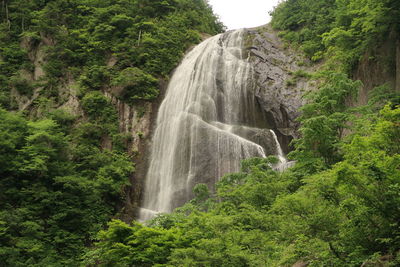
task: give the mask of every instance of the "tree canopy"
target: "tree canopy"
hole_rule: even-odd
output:
[[[291,266],[300,260],[312,266],[359,266],[365,262],[378,264],[384,256],[390,255],[392,261],[386,266],[396,266],[400,259],[399,227],[400,203],[399,193],[400,179],[399,143],[400,139],[400,108],[387,105],[380,111],[369,133],[357,132],[349,140],[340,144],[343,155],[343,160],[335,164],[331,168],[310,173],[309,167],[299,164],[282,174],[272,170],[267,159],[256,158],[245,160],[242,164],[241,172],[225,176],[218,184],[216,194],[207,198],[206,186],[202,185],[202,189],[196,189],[196,198],[172,214],[165,214],[155,218],[148,227],[137,224],[129,226],[119,221],[114,221],[109,224],[109,228],[98,235],[99,241],[94,251],[90,252],[91,260],[99,262],[101,266],[117,265],[126,266],[253,266]]]

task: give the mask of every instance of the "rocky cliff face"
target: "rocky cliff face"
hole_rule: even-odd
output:
[[[24,38],[20,44],[22,48],[28,52],[29,59],[32,64],[32,70],[22,70],[18,72],[18,80],[26,81],[26,85],[32,85],[32,93],[28,94],[22,94],[14,87],[10,94],[13,105],[18,111],[24,111],[32,117],[41,116],[42,111],[50,111],[56,109],[62,109],[76,116],[78,121],[87,119],[81,105],[81,100],[79,97],[79,84],[73,76],[73,75],[67,72],[61,78],[55,89],[56,94],[51,99],[43,96],[46,89],[41,86],[41,82],[45,75],[44,67],[47,62],[47,57],[46,50],[50,47],[54,45],[54,40],[41,35],[41,41],[33,40],[29,38]],[[100,90],[110,101],[113,104],[118,115],[119,132],[125,134],[129,137],[127,152],[132,156],[136,171],[130,179],[133,186],[126,189],[126,200],[122,208],[123,209],[122,216],[127,222],[132,220],[133,209],[137,204],[142,180],[146,172],[146,154],[153,118],[153,110],[157,110],[158,100],[153,102],[143,101],[139,101],[134,104],[130,104],[126,103],[119,98],[119,88],[104,86]],[[102,148],[111,149],[113,144],[109,137],[104,136],[101,141]],[[116,59],[111,56],[107,63],[108,68],[116,65]],[[165,82],[160,80],[160,88],[165,88]],[[44,104],[38,104],[38,101],[44,101]]]
[[[295,75],[300,71],[306,73],[315,70],[310,67],[305,67],[308,63],[301,55],[287,48],[269,27],[264,27],[246,30],[246,40],[244,49],[254,69],[254,93],[257,103],[262,109],[267,126],[275,131],[285,153],[290,151],[289,143],[294,138],[298,137],[298,129],[299,125],[296,119],[300,114],[299,109],[306,101],[301,97],[305,92],[314,89],[313,84],[303,75]],[[163,99],[165,90],[167,86],[164,82],[159,84],[161,93],[158,99],[152,103],[147,102],[139,103],[135,106],[130,106],[117,98],[111,89],[104,94],[110,98],[118,111],[120,127],[120,131],[131,135],[133,141],[129,148],[130,152],[133,153],[136,170],[131,179],[132,187],[128,189],[123,215],[123,220],[130,221],[140,202],[141,194],[148,167],[151,145],[151,138],[159,106]],[[275,154],[274,150],[267,154]]]
[[[16,108],[21,111],[29,111],[30,114],[40,115],[42,108],[47,109],[63,109],[77,116],[83,116],[83,112],[81,108],[77,94],[77,83],[70,73],[65,73],[60,82],[57,88],[57,100],[47,99],[47,103],[45,107],[42,107],[35,102],[40,98],[45,90],[42,85],[43,81],[42,80],[45,76],[44,66],[46,63],[46,50],[49,47],[54,45],[54,40],[45,36],[41,36],[41,41],[33,40],[27,37],[23,38],[21,43],[21,47],[28,52],[28,57],[33,66],[31,71],[21,69],[18,74],[18,79],[25,81],[28,85],[33,87],[31,94],[22,94],[17,90],[14,87],[11,92],[11,101]]]
[[[299,109],[305,102],[301,95],[313,88],[312,84],[307,78],[307,72],[313,71],[313,68],[303,66],[309,63],[299,54],[292,50],[286,48],[275,32],[268,26],[263,26],[258,28],[248,30],[248,36],[247,49],[256,73],[256,88],[255,95],[258,102],[266,114],[267,119],[270,123],[269,127],[273,129],[276,133],[285,153],[290,152],[289,144],[292,139],[298,136],[297,130],[299,125],[296,119],[300,114]]]
[[[136,103],[135,105],[129,105],[116,97],[111,90],[104,92],[114,105],[118,111],[119,129],[121,133],[124,133],[131,137],[131,141],[128,147],[128,153],[132,155],[135,166],[135,171],[131,177],[130,176],[131,187],[126,188],[126,197],[121,214],[121,219],[128,223],[130,223],[134,218],[135,211],[140,203],[140,194],[142,189],[148,166],[148,160],[151,143],[151,136],[159,105],[162,100],[166,85],[164,81],[160,81],[160,96],[156,101],[150,102],[145,101]]]
[[[290,141],[297,136],[299,109],[304,103],[301,95],[311,89],[306,68],[298,66],[305,61],[294,52],[285,48],[276,35],[267,26],[257,29],[232,31],[209,38],[189,52],[171,79],[165,99],[161,106],[157,120],[155,133],[152,142],[151,156],[149,150],[144,154],[151,157],[138,217],[143,221],[158,212],[169,212],[183,204],[193,197],[192,190],[196,184],[203,183],[213,190],[217,181],[225,174],[240,171],[240,161],[246,158],[281,154],[276,150],[282,146],[286,153],[290,150],[289,145]],[[275,131],[280,143],[276,143]]]
[[[387,37],[387,39],[377,48],[368,50],[363,56],[359,63],[356,67],[353,74],[353,79],[363,81],[363,86],[358,97],[357,105],[365,105],[368,101],[368,96],[371,90],[376,87],[385,84],[387,84],[398,91],[400,91],[400,40],[397,32],[393,30]]]
[[[246,30],[246,40],[244,50],[254,70],[254,80],[250,82],[254,85],[254,95],[256,102],[264,113],[266,127],[275,131],[285,153],[290,151],[289,142],[298,135],[297,130],[299,126],[295,119],[299,116],[299,109],[304,103],[302,96],[305,92],[312,89],[312,85],[304,75],[297,74],[301,70],[306,72],[313,70],[303,66],[305,61],[301,56],[286,48],[273,31],[268,26]],[[117,110],[119,123],[119,131],[131,137],[128,146],[128,151],[133,157],[136,169],[131,178],[132,187],[127,189],[126,195],[127,197],[121,214],[124,220],[128,221],[132,220],[133,212],[140,202],[140,194],[147,171],[151,137],[159,105],[164,97],[162,93],[157,101],[149,102],[140,102],[130,105],[122,101],[118,96],[117,88],[101,88],[104,95],[108,97]],[[85,117],[77,93],[78,83],[66,73],[58,89],[59,97],[59,103],[52,103],[52,108],[63,108],[80,117]],[[26,40],[21,44],[29,53],[30,59],[34,66],[33,73],[20,73],[31,82],[38,81],[44,75],[43,66],[46,60],[45,48],[52,45],[52,40],[44,38],[40,43],[33,44]],[[41,111],[31,107],[32,103],[39,97],[41,88],[36,89],[31,96],[21,96],[15,89],[13,96],[20,110],[28,110],[36,113]],[[104,139],[102,143],[103,148],[111,147],[111,140]],[[161,93],[165,90],[166,86],[165,82],[160,82]],[[112,57],[109,63],[110,67],[115,63]],[[272,142],[267,134],[265,142]],[[266,154],[276,154],[274,150]]]
[[[300,115],[299,108],[306,103],[302,97],[304,93],[315,88],[315,83],[304,77],[303,72],[313,72],[317,70],[319,65],[312,65],[298,53],[285,47],[274,31],[268,25],[248,30],[248,47],[249,57],[255,67],[257,87],[255,94],[258,101],[267,115],[269,121],[274,122],[269,126],[274,129],[286,153],[290,150],[288,146],[291,140],[299,135],[297,131],[299,125],[295,119]],[[362,81],[363,85],[355,102],[349,104],[357,106],[368,104],[369,94],[374,87],[386,84],[400,92],[400,40],[397,32],[393,30],[380,46],[366,52],[353,72],[353,79]]]

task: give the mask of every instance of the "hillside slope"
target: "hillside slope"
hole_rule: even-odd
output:
[[[177,65],[186,49],[200,40],[203,33],[214,34],[222,31],[223,27],[204,0],[75,0],[36,1],[3,0],[0,9],[0,224],[0,265],[11,266],[76,266],[100,229],[113,217],[121,217],[132,212],[123,208],[130,208],[132,184],[130,180],[134,170],[133,160],[137,161],[140,157],[140,146],[149,134],[151,109],[171,71]]]

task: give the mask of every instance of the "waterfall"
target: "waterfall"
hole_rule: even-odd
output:
[[[275,170],[282,171],[288,168],[293,166],[295,163],[295,161],[288,161],[285,156],[279,142],[275,132],[271,129],[270,131],[272,135],[275,142],[277,155],[279,161],[274,167]]]
[[[274,139],[276,147],[277,155],[280,162],[281,163],[286,163],[287,161],[287,159],[285,157],[279,142],[277,137],[274,131],[271,129],[270,131]]]
[[[265,148],[272,142],[278,145],[278,156],[284,158],[275,134],[269,131],[263,113],[255,100],[254,89],[253,69],[251,65],[245,58],[243,52],[244,30],[238,30],[225,33],[210,38],[200,44],[187,54],[171,79],[164,99],[159,110],[152,144],[150,161],[143,192],[142,203],[139,213],[139,220],[145,221],[160,212],[170,212],[175,208],[182,205],[193,197],[192,188],[199,183],[206,183],[212,191],[215,184],[224,174],[239,171],[241,160],[251,157],[266,157]],[[276,141],[265,142],[266,138],[272,139]]]

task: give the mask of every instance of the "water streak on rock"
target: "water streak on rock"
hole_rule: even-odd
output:
[[[277,155],[279,162],[274,166],[273,166],[275,170],[282,171],[283,171],[288,168],[293,166],[295,163],[295,161],[288,161],[284,154],[277,137],[274,131],[271,129],[270,131],[273,137],[275,142]]]

